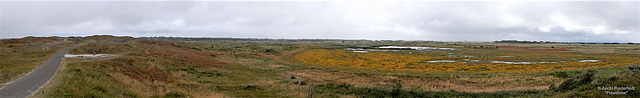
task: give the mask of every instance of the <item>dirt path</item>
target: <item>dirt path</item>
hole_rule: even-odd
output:
[[[298,53],[304,51],[308,49],[304,48],[301,48],[293,51],[291,51],[287,52],[281,55],[274,58],[274,60],[278,61],[279,62],[291,65],[295,65],[295,63],[293,63],[286,60],[289,59],[294,58],[291,56],[293,56]]]

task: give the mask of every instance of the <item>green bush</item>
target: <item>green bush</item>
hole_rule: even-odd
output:
[[[567,78],[568,76],[568,74],[566,72],[558,71],[559,72],[555,72],[554,75],[556,77],[563,78]]]
[[[571,78],[565,81],[556,88],[553,88],[553,91],[560,92],[562,92],[572,90],[581,86],[589,83],[594,80],[594,75],[597,71],[591,69],[585,72],[581,75]]]
[[[262,88],[258,86],[254,85],[247,85],[242,88],[245,90],[261,90]]]
[[[264,52],[270,54],[279,55],[280,53],[280,52],[274,49],[265,49]]]

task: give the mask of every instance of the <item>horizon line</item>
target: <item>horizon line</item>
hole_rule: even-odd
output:
[[[161,36],[163,35],[157,36],[144,36],[122,35],[113,35],[105,34],[103,35],[97,34],[93,35],[78,35],[58,36],[54,35],[50,36],[33,36],[31,35],[18,38],[19,37],[1,37],[0,35],[0,40],[9,39],[19,39],[29,37],[80,37],[101,36],[105,36],[126,37],[140,38],[147,37],[164,37],[185,38],[222,38],[243,39],[283,39],[290,40],[311,39],[333,40],[359,40],[380,41],[428,41],[449,42],[491,42],[508,40],[523,41],[553,42],[570,43],[640,43],[640,42],[626,41],[572,41],[565,41],[543,40],[531,40],[509,39],[504,39],[488,41],[468,40],[429,40],[399,39],[378,39],[356,38],[281,38],[259,37],[232,37],[210,36]]]

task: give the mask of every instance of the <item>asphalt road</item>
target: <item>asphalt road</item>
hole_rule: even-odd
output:
[[[53,56],[49,58],[46,62],[25,76],[0,89],[0,97],[3,98],[23,98],[31,96],[35,93],[46,84],[48,83],[55,74],[61,65],[62,60],[67,52],[76,47],[81,45],[83,44],[79,44],[67,48],[63,50],[58,52]]]

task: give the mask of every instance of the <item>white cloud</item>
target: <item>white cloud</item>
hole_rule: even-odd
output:
[[[581,24],[580,21],[577,21],[573,19],[567,17],[563,15],[557,14],[559,13],[555,13],[549,16],[551,21],[553,22],[553,24],[557,25],[565,30],[570,32],[585,31],[587,30],[587,27],[584,26],[582,22]]]
[[[551,32],[551,28],[556,27],[555,25],[546,25],[548,26],[544,26],[538,27],[538,30],[542,32]]]

